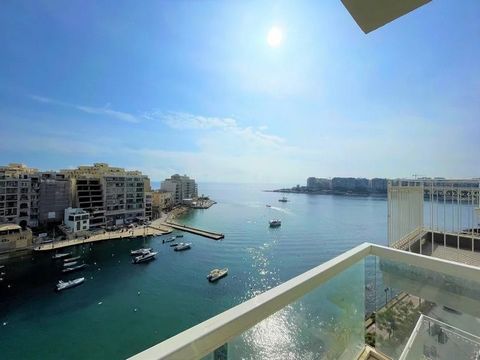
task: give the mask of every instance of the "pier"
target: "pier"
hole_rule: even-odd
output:
[[[219,240],[224,238],[224,234],[220,233],[217,233],[192,227],[175,223],[173,222],[168,221],[162,224],[162,225],[170,227],[179,230],[187,232],[201,236],[216,240]]]

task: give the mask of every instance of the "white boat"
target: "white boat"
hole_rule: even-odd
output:
[[[208,276],[207,274],[207,280],[208,278],[209,282],[214,282],[227,275],[228,273],[228,268],[223,268],[225,269],[215,269],[210,272]]]
[[[155,259],[155,254],[156,256],[157,252],[148,252],[148,253],[138,256],[134,257],[133,261],[131,262],[135,263],[138,263],[147,262]]]
[[[72,262],[80,259],[80,256],[75,256],[77,257],[73,257],[65,259],[64,260],[65,263]]]
[[[269,226],[272,227],[277,227],[281,226],[281,220],[275,219],[274,220],[270,220],[269,222]]]
[[[62,270],[63,273],[66,273],[71,272],[85,268],[88,265],[84,264],[79,264],[81,265],[77,265],[72,267],[68,267]]]
[[[63,264],[64,267],[67,268],[65,267],[70,267],[77,264],[79,262],[77,261],[70,261],[72,262],[67,262]]]
[[[277,201],[281,202],[288,202],[288,200],[284,195],[282,198]]]
[[[151,248],[139,248],[141,249],[131,250],[130,253],[132,256],[136,256],[143,255],[149,253],[154,249]]]
[[[56,287],[56,291],[60,291],[77,286],[83,283],[85,279],[83,276],[82,278],[78,278],[73,280],[67,281],[65,282],[61,280],[57,283]]]
[[[182,251],[186,250],[191,249],[191,244],[189,243],[179,243],[174,249],[174,251]]]
[[[67,257],[71,255],[71,253],[58,253],[54,255],[53,254],[52,259],[54,259],[54,260],[63,258]]]

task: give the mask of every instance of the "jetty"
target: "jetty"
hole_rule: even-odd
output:
[[[174,229],[183,231],[201,236],[216,240],[219,240],[224,238],[224,234],[220,233],[217,233],[188,226],[176,223],[169,221],[165,221],[162,225],[170,227]]]

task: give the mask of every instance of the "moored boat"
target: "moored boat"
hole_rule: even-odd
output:
[[[281,226],[281,220],[275,219],[274,220],[270,220],[269,222],[269,226],[272,227],[277,227]]]
[[[214,282],[227,275],[228,273],[228,268],[223,268],[225,269],[213,269],[207,276],[207,280],[208,278],[209,282]]]
[[[133,261],[132,262],[136,264],[137,263],[147,262],[155,259],[157,252],[148,252],[148,253],[138,256],[134,257]]]
[[[176,240],[176,236],[174,236],[169,239],[165,240],[165,243],[172,242]]]
[[[65,267],[70,267],[77,264],[79,262],[77,261],[70,261],[72,262],[67,262],[63,264],[64,267],[67,268]]]
[[[72,272],[78,270],[85,268],[88,265],[86,264],[81,264],[74,266],[65,268],[61,271],[64,273]]]
[[[130,255],[135,256],[142,255],[150,252],[154,249],[150,248],[139,248],[141,249],[132,250],[130,251]]]
[[[61,280],[57,283],[56,287],[56,291],[60,291],[77,286],[83,283],[85,279],[83,276],[82,278],[78,278],[73,280],[67,281],[65,282]]]
[[[191,244],[189,243],[179,243],[174,249],[174,251],[182,251],[186,250],[191,249]]]
[[[178,243],[174,243],[169,245],[171,246],[169,247],[175,247],[179,245]]]
[[[175,238],[182,238],[185,236],[182,234],[178,234],[180,235],[176,235]]]
[[[65,259],[64,260],[65,263],[72,262],[80,259],[80,256],[75,256],[77,257],[73,257]]]
[[[58,254],[54,254],[52,257],[53,260],[61,259],[67,257],[71,255],[71,253],[56,253]]]

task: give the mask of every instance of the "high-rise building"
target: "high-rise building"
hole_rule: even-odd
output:
[[[145,218],[145,193],[150,190],[150,181],[147,176],[138,171],[128,171],[122,168],[112,167],[104,163],[96,163],[92,166],[81,166],[73,170],[65,170],[61,171],[72,181],[72,194],[73,206],[84,209],[90,213],[90,227],[99,227],[117,225],[128,223],[136,220]]]
[[[173,199],[175,204],[183,203],[183,200],[188,199],[196,198],[198,195],[198,189],[194,179],[189,178],[187,175],[182,175],[176,174],[167,179],[161,182],[161,189],[169,192],[173,193]]]

